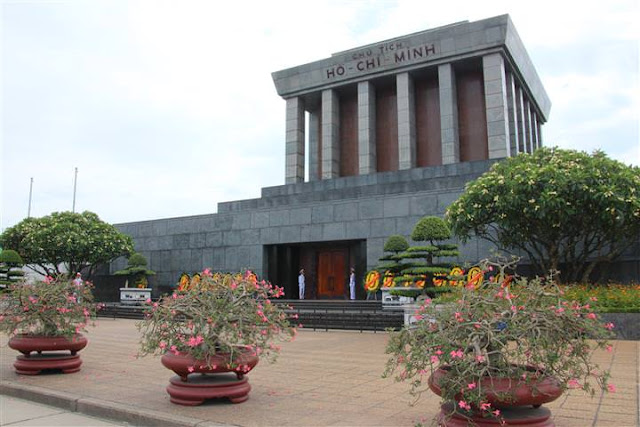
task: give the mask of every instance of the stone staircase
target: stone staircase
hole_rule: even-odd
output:
[[[398,310],[383,308],[381,301],[317,300],[273,300],[273,304],[285,305],[285,311],[293,325],[301,325],[306,329],[327,331],[332,329],[366,331],[383,331],[389,328],[397,330],[402,327],[404,318],[402,310]],[[103,309],[98,312],[98,317],[137,319],[143,319],[143,306],[127,305],[116,303],[107,303]]]

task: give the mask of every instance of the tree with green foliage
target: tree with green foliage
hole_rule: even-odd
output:
[[[447,218],[455,235],[465,241],[474,235],[490,241],[504,251],[524,251],[540,276],[561,268],[561,278],[566,282],[588,281],[593,269],[600,264],[610,262],[618,257],[631,245],[638,242],[640,231],[640,169],[608,158],[603,152],[597,151],[590,155],[583,152],[553,148],[541,148],[530,154],[521,154],[493,165],[491,169],[478,179],[468,184],[463,195],[447,209]]]
[[[154,271],[147,268],[147,259],[142,254],[135,252],[129,257],[127,268],[115,272],[114,275],[123,275],[131,278],[134,286],[146,288],[148,284],[147,276],[156,274]]]
[[[410,247],[398,256],[405,260],[413,260],[407,263],[402,270],[402,276],[395,280],[399,282],[409,280],[413,281],[424,280],[425,284],[424,292],[428,294],[435,294],[435,289],[431,285],[437,280],[445,280],[454,264],[443,262],[438,258],[453,257],[459,256],[459,252],[456,244],[441,243],[451,238],[451,232],[444,219],[434,216],[425,216],[416,223],[411,235],[411,239],[416,242],[425,242],[425,245]],[[423,258],[424,261],[415,261]],[[439,262],[434,262],[437,257]]]
[[[82,213],[62,212],[55,212],[50,215],[38,218],[27,218],[14,226],[6,229],[0,236],[0,246],[17,251],[28,267],[39,274],[54,276],[65,273],[70,279],[78,271],[88,269],[89,277],[99,264],[109,262],[121,256],[127,256],[133,252],[133,243],[131,237],[122,233],[113,226],[104,222],[94,213],[86,211]]]
[[[8,285],[16,282],[24,276],[24,272],[20,269],[24,264],[23,260],[16,251],[9,249],[5,249],[0,252],[0,289],[5,289]]]

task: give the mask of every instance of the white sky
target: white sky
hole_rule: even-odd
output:
[[[27,217],[30,179],[34,178],[31,216],[72,209],[74,168],[78,168],[76,211],[91,210],[110,223],[214,213],[218,202],[260,197],[260,188],[284,184],[285,101],[276,94],[270,73],[328,57],[332,53],[462,20],[475,21],[509,12],[552,102],[549,122],[543,126],[544,144],[590,151],[599,148],[624,163],[640,165],[639,118],[639,2],[607,0],[572,2],[541,0],[533,2],[501,1],[299,1],[123,1],[119,0],[1,1],[2,114],[0,231]]]

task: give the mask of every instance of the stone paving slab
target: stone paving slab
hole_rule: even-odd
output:
[[[0,395],[0,426],[91,426],[93,427],[126,425],[118,423],[117,424],[93,417],[81,414],[60,408],[41,404],[30,401],[7,396]]]
[[[275,364],[261,362],[248,376],[252,389],[248,401],[235,405],[223,400],[213,400],[195,408],[172,404],[165,390],[172,373],[162,366],[158,357],[136,358],[139,334],[132,319],[101,319],[87,334],[89,345],[80,353],[83,361],[82,371],[72,374],[48,374],[36,376],[16,375],[12,365],[17,353],[7,347],[7,336],[0,336],[0,394],[28,399],[72,411],[136,425],[189,426],[239,425],[244,426],[413,426],[417,423],[429,424],[439,411],[439,398],[430,392],[424,393],[416,405],[411,405],[408,385],[381,378],[387,358],[384,351],[388,336],[384,333],[341,331],[318,332],[301,330],[295,342],[283,343],[281,355]],[[616,393],[588,397],[582,392],[570,391],[548,406],[558,427],[577,426],[631,427],[640,425],[639,411],[640,381],[640,341],[614,341],[612,353],[600,352],[595,355],[599,365],[612,369],[612,381],[617,387]]]

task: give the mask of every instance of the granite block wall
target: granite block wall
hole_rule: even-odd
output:
[[[117,224],[119,229],[133,237],[136,249],[149,259],[149,267],[158,273],[152,280],[152,284],[167,285],[176,282],[182,272],[193,272],[208,268],[225,271],[251,269],[262,275],[264,268],[264,245],[353,240],[367,240],[367,268],[373,267],[382,253],[383,244],[387,237],[395,233],[409,236],[416,222],[424,215],[443,215],[446,207],[460,195],[466,182],[477,177],[489,168],[493,161],[481,161],[325,180],[293,184],[262,189],[262,198],[220,203],[216,214]],[[465,245],[464,259],[476,259],[480,256],[477,244]],[[126,259],[118,259],[110,267],[112,272],[125,267]]]

